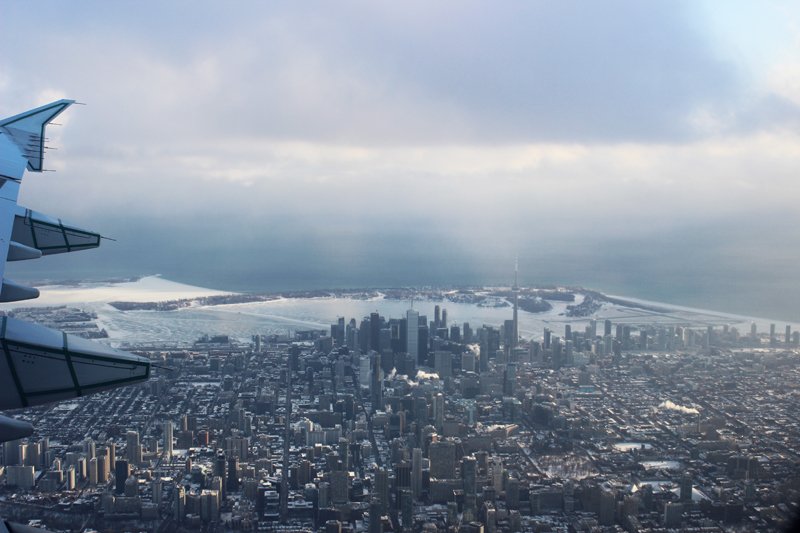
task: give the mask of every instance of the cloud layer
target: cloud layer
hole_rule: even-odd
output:
[[[429,258],[432,244],[462,259],[455,280],[497,276],[497,266],[519,254],[530,267],[532,282],[564,268],[546,268],[556,258],[574,267],[564,275],[577,282],[598,268],[624,285],[614,265],[622,256],[648,273],[678,262],[687,269],[677,293],[697,293],[698,281],[715,267],[735,271],[737,283],[768,277],[800,287],[781,266],[800,258],[782,243],[797,223],[800,81],[794,11],[757,22],[752,39],[744,27],[722,32],[723,20],[749,20],[738,3],[712,10],[697,2],[522,2],[509,4],[397,2],[393,3],[186,3],[86,2],[67,12],[56,2],[33,9],[23,3],[6,6],[0,26],[0,114],[12,114],[59,97],[72,97],[90,104],[65,113],[62,127],[48,129],[54,147],[46,163],[59,173],[27,176],[22,198],[29,206],[124,239],[96,256],[112,270],[134,265],[149,272],[193,270],[206,249],[226,252],[205,255],[203,271],[239,269],[253,259],[273,265],[303,263],[309,277],[321,275],[310,262],[317,256],[333,262],[322,273],[353,286],[363,261],[380,252],[400,270],[426,265],[414,275],[447,280],[447,269]],[[747,53],[768,41],[770,54]],[[82,259],[60,259],[59,265],[85,265]]]

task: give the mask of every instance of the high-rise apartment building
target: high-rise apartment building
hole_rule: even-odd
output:
[[[168,459],[172,457],[173,451],[173,426],[172,421],[164,421],[163,427],[164,441],[164,454]]]
[[[141,463],[142,459],[141,447],[139,437],[139,432],[130,430],[126,434],[126,456],[129,464],[133,466],[137,466]]]

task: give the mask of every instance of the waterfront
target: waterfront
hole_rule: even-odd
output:
[[[372,298],[357,293],[326,297],[282,297],[269,301],[207,306],[193,304],[175,311],[119,311],[107,303],[117,300],[141,302],[172,300],[222,294],[218,291],[183,284],[150,275],[133,282],[72,284],[42,287],[42,297],[27,304],[33,306],[71,305],[97,313],[99,326],[107,331],[111,344],[153,342],[189,343],[204,335],[224,334],[245,341],[255,334],[289,334],[299,330],[326,330],[340,316],[360,318],[376,311],[385,316],[403,316],[411,301],[385,298],[379,290]],[[519,329],[522,337],[538,339],[546,328],[559,332],[569,323],[573,329],[583,330],[590,318],[601,321],[606,319],[634,326],[652,324],[699,324],[715,326],[732,325],[744,333],[749,331],[751,322],[755,322],[759,331],[767,331],[771,322],[767,319],[747,317],[625,298],[632,306],[606,302],[590,317],[565,317],[567,302],[551,301],[552,309],[541,313],[519,312]],[[431,291],[422,291],[427,297],[414,301],[413,306],[422,315],[432,318],[436,304],[448,310],[448,322],[461,325],[466,321],[476,328],[485,325],[498,326],[511,317],[511,307],[488,307],[430,297]],[[20,303],[0,307],[5,310],[21,307]],[[584,296],[577,291],[575,303],[580,303]],[[798,329],[798,324],[790,323],[793,330]],[[781,332],[785,323],[778,323]]]

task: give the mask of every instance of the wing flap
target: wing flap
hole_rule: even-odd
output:
[[[0,325],[0,344],[3,352],[0,356],[0,376],[5,365],[5,374],[11,378],[14,394],[0,394],[0,409],[10,409],[35,405],[81,396],[127,384],[139,383],[150,377],[150,359],[123,352],[101,344],[63,333],[41,326],[3,316]]]
[[[12,240],[25,246],[40,250],[43,255],[47,255],[77,251],[95,248],[100,245],[100,234],[64,224],[60,219],[55,219],[46,215],[30,210],[26,210],[24,215],[17,214],[14,219],[11,237]]]

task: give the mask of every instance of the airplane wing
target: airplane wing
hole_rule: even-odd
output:
[[[0,121],[0,257],[4,257],[11,261],[33,259],[45,255],[88,249],[99,246],[101,236],[94,232],[83,230],[64,223],[60,220],[30,210],[16,204],[24,171],[42,172],[46,147],[45,127],[56,117],[72,104],[74,100],[60,100]],[[0,261],[0,277],[3,283],[0,292],[0,303],[39,297],[39,292],[34,288],[19,285],[4,277],[5,261]]]
[[[16,409],[75,397],[146,380],[150,375],[150,361],[146,358],[119,351],[98,343],[4,316],[0,318],[0,409]],[[91,249],[100,245],[100,234],[67,224],[60,219],[33,211],[17,204],[19,189],[25,171],[42,172],[46,147],[45,129],[48,124],[75,101],[60,100],[0,121],[0,259],[0,281],[0,302],[11,302],[39,297],[38,289],[16,283],[5,277],[5,262],[36,259],[42,256]],[[30,424],[0,415],[0,442],[17,439],[31,434],[33,430]]]

